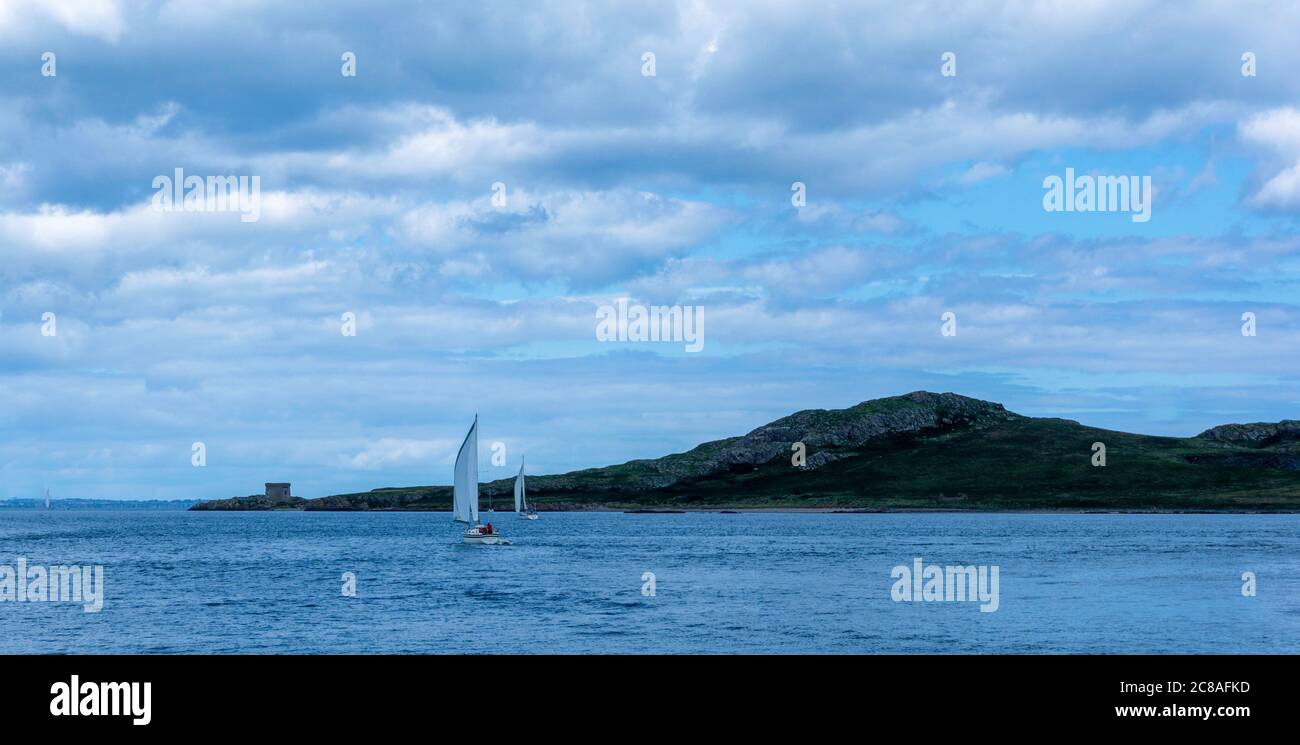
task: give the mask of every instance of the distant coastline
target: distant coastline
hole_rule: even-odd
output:
[[[65,499],[51,499],[49,511],[68,510],[188,510],[203,501],[196,499],[174,500],[125,500],[69,498]],[[0,501],[0,509],[45,510],[44,498],[11,498]]]

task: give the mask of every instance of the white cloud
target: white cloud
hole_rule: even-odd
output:
[[[447,109],[427,106],[402,106],[398,112],[407,122],[408,130],[378,150],[346,150],[324,158],[324,165],[327,170],[367,177],[417,176],[423,179],[449,178],[464,181],[468,173],[508,176],[513,165],[536,158],[547,152],[552,135],[529,123],[504,124],[491,117],[461,122]],[[482,188],[489,188],[490,180]]]
[[[459,443],[452,439],[426,440],[415,440],[385,437],[363,445],[360,451],[350,456],[345,456],[344,461],[347,467],[361,469],[374,470],[404,465],[421,464],[432,466],[438,456],[447,456],[454,453]]]
[[[1291,106],[1264,111],[1249,117],[1238,126],[1239,134],[1245,142],[1266,148],[1287,159],[1300,158],[1300,110]]]
[[[1259,113],[1242,122],[1239,128],[1239,135],[1244,142],[1261,148],[1267,155],[1264,167],[1273,171],[1247,199],[1247,203],[1258,208],[1268,210],[1300,210],[1300,109],[1285,107]]]
[[[974,164],[961,175],[958,181],[964,185],[971,185],[1007,174],[1009,170],[1003,164],[985,162],[981,161]]]
[[[541,194],[520,190],[508,192],[507,207],[495,208],[486,193],[476,200],[425,204],[407,211],[398,222],[397,236],[455,260],[443,269],[456,273],[481,270],[485,265],[507,270],[509,275],[533,279],[558,279],[571,284],[589,284],[621,276],[630,269],[648,268],[713,236],[730,219],[727,211],[709,203],[670,198],[647,192],[565,191]]]
[[[32,33],[34,27],[45,21],[53,21],[66,30],[76,34],[95,37],[116,43],[127,29],[119,3],[115,0],[6,0],[0,6],[0,38]]]
[[[1249,202],[1257,207],[1285,210],[1291,210],[1300,209],[1300,160],[1296,163],[1271,177],[1250,197]]]

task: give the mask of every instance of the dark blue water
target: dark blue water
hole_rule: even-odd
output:
[[[832,652],[837,653],[1300,652],[1300,515],[755,514],[628,515],[613,513],[545,513],[533,523],[503,513],[496,521],[516,543],[509,547],[464,547],[445,513],[326,513],[48,512],[0,511],[0,564],[103,564],[106,602],[99,614],[86,614],[78,604],[0,602],[0,653],[269,653]],[[975,603],[902,603],[891,600],[891,569],[919,557],[931,563],[999,566],[1000,608],[983,614]],[[1258,596],[1243,598],[1241,574],[1257,574]],[[341,574],[357,576],[357,597],[341,595]],[[655,596],[642,595],[644,572],[656,574]]]

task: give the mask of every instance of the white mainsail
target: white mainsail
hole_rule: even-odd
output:
[[[524,465],[521,461],[521,467],[514,484],[514,490],[515,510],[518,515],[527,512],[527,507],[525,489]]]
[[[453,520],[473,525],[479,522],[478,500],[477,431],[477,416],[462,445],[455,461],[453,497]]]

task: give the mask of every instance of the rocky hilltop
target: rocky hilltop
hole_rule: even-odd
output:
[[[1070,420],[1026,417],[1008,411],[1000,404],[954,394],[919,392],[868,401],[845,409],[800,411],[757,428],[745,435],[704,443],[687,452],[563,474],[528,477],[529,493],[540,509],[641,508],[735,508],[964,509],[1300,510],[1300,421],[1221,425],[1192,438],[1155,437],[1091,428]],[[310,510],[449,509],[450,486],[388,488],[324,497],[288,507]],[[509,499],[514,479],[504,479],[480,485],[483,497]],[[193,509],[269,509],[244,499],[207,502]],[[1092,464],[1096,442],[1106,445],[1106,466]],[[802,467],[792,463],[795,443],[802,443],[806,454]]]
[[[1275,423],[1229,424],[1217,426],[1198,435],[1199,438],[1218,442],[1242,445],[1256,448],[1289,445],[1292,449],[1300,450],[1300,420],[1285,420]]]
[[[920,435],[962,428],[977,429],[1008,421],[1017,416],[1006,411],[1002,405],[947,393],[914,392],[903,396],[866,402],[842,410],[804,410],[764,425],[743,436],[704,444],[686,453],[645,461],[633,461],[625,466],[638,467],[645,473],[632,474],[623,488],[646,489],[667,488],[686,480],[729,472],[744,466],[757,466],[781,459],[790,459],[794,442],[801,442],[814,453],[806,462],[806,468],[814,468],[850,455],[854,449],[877,439],[901,435]],[[576,472],[588,474],[602,469]]]

